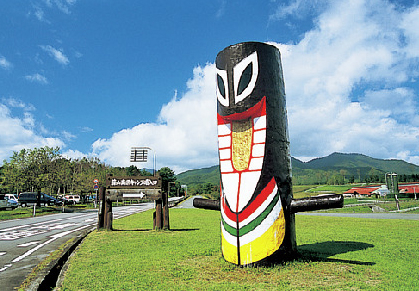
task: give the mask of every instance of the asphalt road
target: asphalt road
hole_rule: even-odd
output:
[[[196,198],[202,198],[202,196],[194,196],[190,198],[184,201],[183,201],[173,208],[194,208],[193,204],[193,200]]]
[[[21,284],[34,267],[38,264],[61,245],[71,238],[79,235],[86,230],[93,229],[97,226],[97,210],[76,213],[63,213],[24,219],[19,219],[0,222],[0,288],[2,291],[13,290]],[[146,204],[118,207],[113,207],[114,220],[134,213],[141,212],[153,208],[153,203],[144,203]]]

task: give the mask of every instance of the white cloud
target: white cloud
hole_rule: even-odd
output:
[[[380,158],[392,158],[403,157],[408,161],[417,163],[419,159],[418,143],[419,139],[418,108],[418,89],[411,81],[417,79],[419,50],[418,33],[414,27],[419,26],[418,6],[407,10],[398,9],[391,3],[379,0],[361,1],[330,1],[327,9],[317,16],[315,27],[306,33],[301,41],[295,45],[277,45],[281,49],[286,88],[291,142],[292,156],[324,156],[336,151],[361,153]],[[293,11],[292,2],[289,11]]]
[[[65,1],[59,0],[53,0],[54,3],[60,11],[66,14],[70,14],[70,6],[75,4],[76,2],[76,0],[63,0]]]
[[[188,169],[217,164],[217,150],[215,79],[215,68],[213,64],[208,64],[203,67],[196,67],[193,72],[193,78],[187,82],[187,91],[178,99],[176,94],[170,102],[162,107],[158,121],[154,123],[146,123],[114,133],[110,139],[100,139],[93,143],[93,151],[101,160],[114,165],[125,166],[129,165],[130,148],[136,146],[149,146],[155,151],[157,162],[157,169],[163,166],[168,166],[177,172]],[[152,163],[150,163],[144,167],[152,167]],[[137,166],[142,168],[141,164]]]
[[[226,7],[226,0],[222,0],[218,1],[220,5],[216,13],[216,17],[219,18],[220,18],[225,15]]]
[[[5,57],[0,55],[0,67],[6,70],[11,69],[13,66],[13,64],[8,61]]]
[[[49,23],[50,23],[45,17],[45,13],[43,9],[40,7],[36,5],[34,5],[34,11],[33,13],[38,20],[42,22]]]
[[[36,82],[42,84],[47,84],[49,83],[46,77],[42,75],[38,74],[40,73],[36,73],[31,75],[27,75],[26,74],[25,79],[32,82]]]
[[[61,135],[65,140],[72,140],[76,138],[76,135],[73,134],[67,131],[63,131],[62,130]]]
[[[41,49],[45,51],[46,52],[59,63],[63,65],[67,65],[70,63],[68,57],[64,54],[62,50],[58,49],[55,48],[50,45],[40,45]]]
[[[45,23],[51,24],[51,22],[45,18],[45,9],[52,10],[56,8],[61,12],[65,14],[71,14],[71,9],[70,11],[71,6],[75,4],[77,0],[43,0],[41,1],[37,1],[37,3],[33,4],[33,13],[38,20],[42,22],[47,22]]]
[[[62,156],[69,159],[80,159],[84,157],[85,157],[89,156],[77,150],[68,150],[64,152],[63,151]]]
[[[273,14],[269,16],[269,21],[283,21],[286,17],[291,15],[300,18],[306,17],[309,14],[315,13],[317,11],[323,10],[328,1],[326,0],[295,0],[290,2],[288,5],[281,3]]]
[[[281,50],[284,72],[292,155],[303,158],[324,156],[336,151],[361,153],[379,158],[402,158],[409,162],[419,164],[418,142],[419,138],[418,111],[418,89],[414,82],[418,75],[417,69],[419,52],[417,30],[417,7],[406,10],[398,9],[391,3],[380,0],[364,1],[319,1],[323,10],[317,10],[313,28],[305,33],[301,41],[293,45],[276,44]],[[148,146],[155,150],[157,158],[157,167],[168,166],[177,171],[214,165],[218,163],[216,132],[216,107],[214,65],[194,68],[193,78],[187,82],[188,89],[179,99],[176,93],[173,99],[162,107],[158,122],[146,123],[114,133],[110,138],[97,140],[93,145],[93,154],[111,165],[129,166],[130,148],[134,146]],[[311,5],[309,1],[292,1],[290,8],[284,7],[282,17],[298,12],[305,5]]]
[[[35,127],[36,121],[31,113],[27,110],[25,105],[23,102],[11,98],[7,99],[3,99],[0,103],[0,162],[12,156],[13,151],[19,151],[24,148],[30,148],[47,146],[51,147],[55,147],[57,146],[62,147],[65,145],[61,139],[42,136],[36,132]],[[23,116],[20,118],[13,115],[10,108],[19,108],[23,110]],[[33,109],[33,106],[29,105],[29,108]]]
[[[81,127],[80,130],[80,131],[84,133],[88,132],[92,132],[93,130],[93,129],[87,126],[83,126],[85,127]]]

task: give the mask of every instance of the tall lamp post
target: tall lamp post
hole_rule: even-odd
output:
[[[394,194],[395,199],[396,203],[397,209],[400,210],[400,207],[398,197],[398,177],[396,173],[386,173],[385,178],[386,183],[387,187],[390,191],[390,193]]]
[[[181,185],[181,188],[185,188],[185,197],[187,197],[187,185]]]
[[[156,155],[154,150],[150,147],[132,147],[131,150],[130,162],[147,162],[148,154],[148,152],[150,149],[153,153],[153,176],[155,176],[156,170],[155,171],[156,163]]]

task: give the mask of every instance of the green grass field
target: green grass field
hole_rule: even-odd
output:
[[[419,290],[418,272],[419,268],[419,221],[397,220],[386,220],[324,217],[296,216],[296,227],[299,256],[295,261],[283,263],[268,267],[238,267],[224,261],[220,251],[220,212],[197,209],[170,209],[171,231],[152,231],[152,212],[148,211],[114,221],[115,231],[95,231],[88,236],[71,259],[61,290]]]
[[[21,207],[11,210],[4,210],[0,211],[0,221],[3,220],[32,217],[33,215],[33,207]],[[62,212],[62,208],[58,207],[37,207],[36,210],[36,216],[40,216],[45,215]]]

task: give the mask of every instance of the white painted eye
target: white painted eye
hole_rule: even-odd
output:
[[[253,92],[258,75],[258,64],[257,53],[255,52],[250,55],[244,59],[234,67],[233,72],[234,80],[235,100],[235,104],[243,100]]]
[[[229,106],[228,89],[227,71],[223,70],[216,69],[217,75],[217,97],[219,101],[223,106],[227,107]]]

